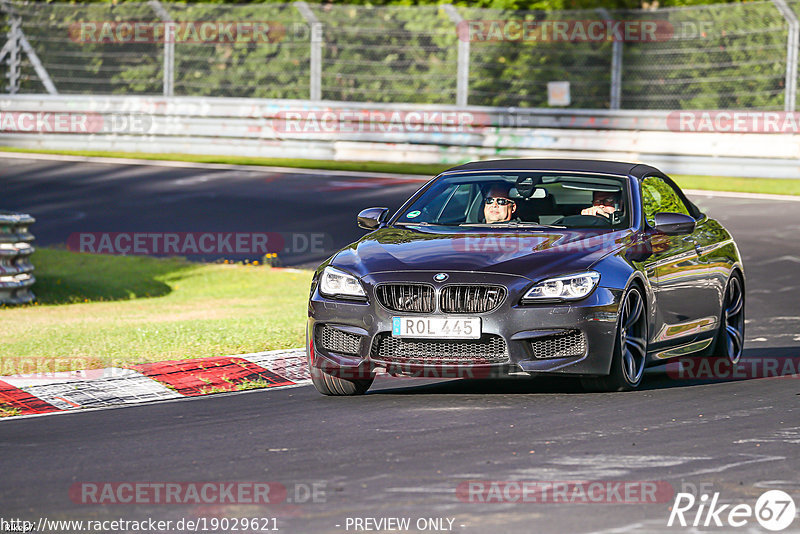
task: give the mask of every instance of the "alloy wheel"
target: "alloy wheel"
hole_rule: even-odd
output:
[[[740,280],[737,276],[733,276],[730,280],[725,295],[722,318],[725,331],[723,341],[727,358],[734,364],[738,362],[742,354],[744,338],[744,294],[742,284]]]
[[[644,371],[646,352],[646,316],[642,297],[638,290],[634,288],[629,291],[621,308],[619,327],[619,343],[622,360],[622,371],[627,382],[632,385],[638,384]]]

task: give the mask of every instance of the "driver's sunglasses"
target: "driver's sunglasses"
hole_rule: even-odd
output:
[[[486,205],[490,205],[496,202],[500,206],[504,206],[515,203],[511,200],[506,198],[500,198],[488,197],[484,200]]]
[[[597,199],[593,201],[593,205],[598,206],[596,205],[614,206],[616,199],[615,197],[607,197],[605,198]]]

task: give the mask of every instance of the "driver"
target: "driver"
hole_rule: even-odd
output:
[[[509,198],[509,188],[501,185],[493,185],[484,198],[484,214],[486,223],[493,223],[510,221],[517,208],[515,202]]]
[[[581,215],[590,215],[609,218],[611,214],[616,212],[620,201],[621,193],[619,192],[612,192],[594,191],[592,206],[584,209],[581,211]]]

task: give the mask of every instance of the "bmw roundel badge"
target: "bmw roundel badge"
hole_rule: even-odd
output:
[[[437,282],[443,282],[449,278],[448,274],[444,273],[438,273],[432,278]]]

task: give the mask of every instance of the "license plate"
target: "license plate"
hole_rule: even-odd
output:
[[[439,338],[448,339],[479,339],[481,335],[481,319],[477,317],[457,317],[432,316],[428,317],[393,317],[393,326],[392,333],[393,337]]]

